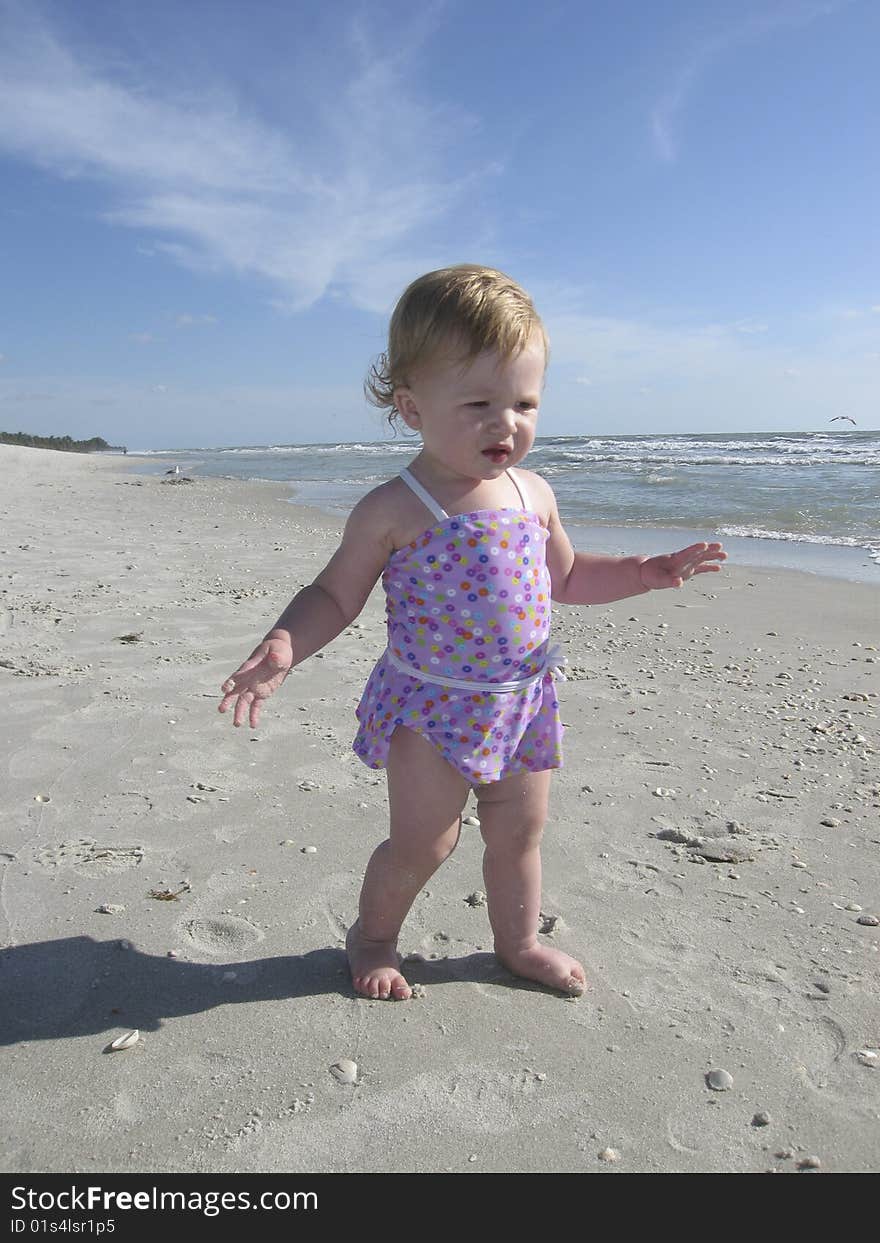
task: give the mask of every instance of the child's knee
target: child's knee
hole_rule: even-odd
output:
[[[546,818],[543,808],[519,808],[514,805],[495,804],[479,809],[481,832],[486,849],[503,851],[507,853],[523,853],[537,848],[542,840]]]

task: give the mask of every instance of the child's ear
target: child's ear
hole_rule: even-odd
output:
[[[395,406],[404,421],[409,428],[416,430],[420,427],[420,418],[414,397],[410,389],[406,388],[398,388],[393,393]]]

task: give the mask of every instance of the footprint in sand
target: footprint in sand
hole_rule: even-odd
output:
[[[145,854],[144,847],[139,845],[100,844],[93,839],[83,838],[77,841],[63,843],[40,850],[37,855],[37,862],[47,868],[70,868],[87,877],[100,877],[107,874],[121,872],[137,866],[142,862]]]
[[[228,958],[244,954],[256,943],[263,939],[264,933],[248,921],[235,916],[218,916],[214,917],[190,919],[181,925],[181,931],[197,948],[208,954]]]
[[[797,1070],[809,1086],[821,1091],[829,1086],[829,1078],[840,1062],[848,1047],[847,1035],[841,1025],[835,1020],[823,1015],[817,1022],[807,1023],[799,1027],[790,1028],[791,1042],[790,1054],[795,1060]]]

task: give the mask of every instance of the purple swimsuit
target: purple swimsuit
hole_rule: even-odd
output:
[[[523,770],[539,771],[562,766],[562,722],[548,652],[551,606],[550,578],[545,558],[547,531],[530,508],[522,484],[508,471],[521,499],[522,509],[481,510],[449,517],[406,469],[400,476],[438,519],[421,537],[391,555],[381,578],[386,595],[388,646],[374,668],[357,709],[359,729],[353,745],[357,755],[371,768],[385,768],[391,735],[398,724],[425,736],[471,784],[486,784]]]

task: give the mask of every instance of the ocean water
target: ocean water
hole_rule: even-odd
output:
[[[846,579],[880,583],[880,431],[832,430],[826,432],[560,437],[539,438],[524,465],[546,477],[556,491],[560,512],[576,547],[610,552],[664,552],[697,539],[721,539],[735,560],[748,565],[799,569]],[[343,514],[371,487],[397,473],[418,451],[418,440],[400,438],[381,442],[311,445],[286,445],[151,451],[131,466],[142,471],[164,471],[169,458],[190,475],[283,481],[290,485],[292,500]],[[150,456],[162,457],[162,463],[151,464]]]

